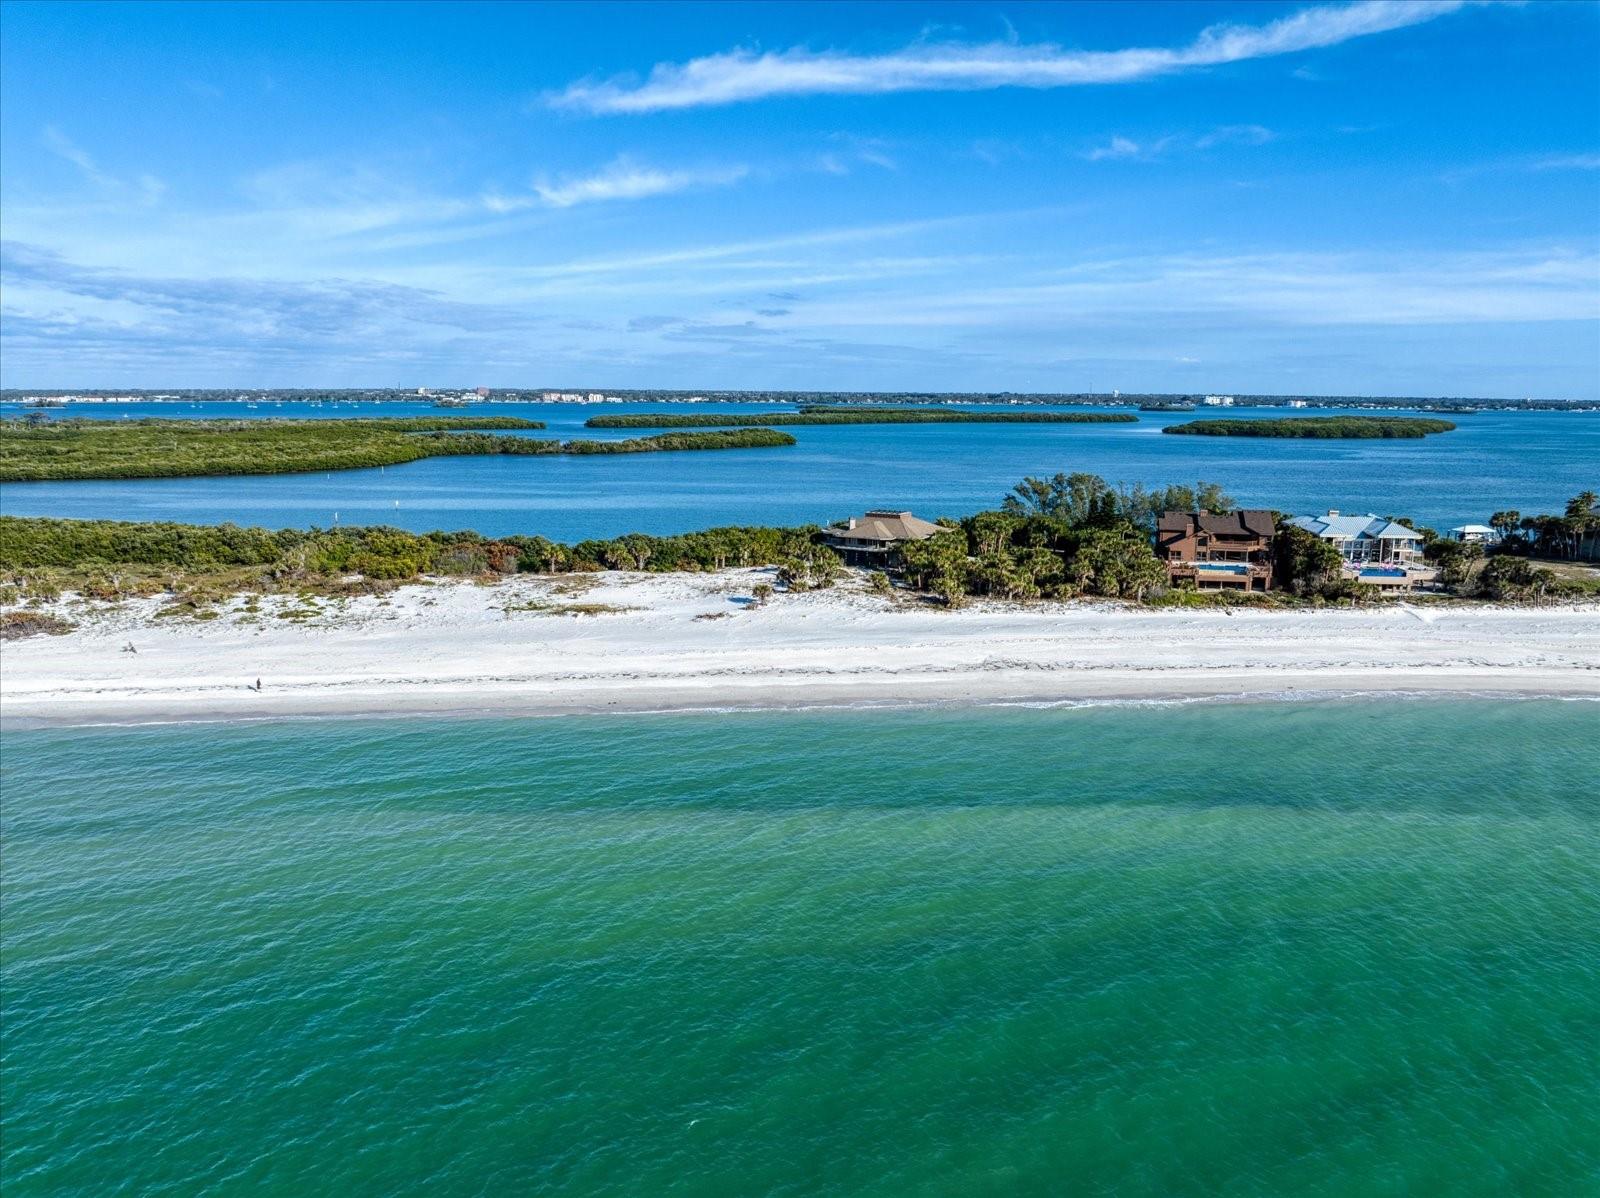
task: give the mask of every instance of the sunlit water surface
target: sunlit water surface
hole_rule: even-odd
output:
[[[720,525],[822,523],[883,505],[910,508],[932,519],[992,508],[1022,476],[1087,470],[1116,483],[1158,485],[1202,479],[1220,482],[1242,503],[1298,512],[1334,509],[1406,516],[1439,528],[1486,520],[1494,511],[1559,512],[1569,497],[1600,482],[1600,413],[1485,413],[1457,416],[1458,430],[1420,440],[1340,441],[1199,438],[1162,435],[1162,426],[1194,418],[1190,414],[1141,413],[1138,424],[1038,425],[857,425],[789,428],[799,444],[786,448],[609,456],[435,458],[388,468],[293,475],[9,484],[0,488],[0,507],[6,514],[300,527],[384,523],[415,530],[472,528],[489,535],[540,534],[566,542],[638,531],[666,534]],[[209,404],[73,405],[64,415],[94,417],[317,417],[450,415],[421,402],[370,404]],[[662,405],[493,405],[467,412],[543,419],[549,428],[529,436],[621,438],[640,432],[584,429],[583,421],[598,412],[663,411]],[[667,406],[668,411],[772,412],[770,405]],[[1275,409],[1233,413],[1280,417],[1307,413]]]
[[[1600,1159],[1600,709],[1586,702],[1371,701],[827,712],[482,721],[315,722],[7,732],[3,757],[2,1158],[6,1197],[107,1194],[1000,1195],[1572,1195],[1594,1192]]]

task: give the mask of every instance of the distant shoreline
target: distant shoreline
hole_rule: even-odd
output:
[[[457,399],[472,406],[505,404],[568,405],[660,404],[689,406],[728,404],[818,405],[909,404],[1099,406],[1135,408],[1142,404],[1188,402],[1199,404],[1204,397],[1189,393],[1099,392],[1073,393],[946,392],[696,391],[623,388],[556,392],[543,388],[493,388],[481,396],[458,387],[430,389],[426,395],[404,389],[372,388],[335,389],[309,388],[118,389],[44,388],[10,388],[0,391],[0,405],[21,405],[36,399],[60,399],[83,404],[171,403],[268,404],[284,403],[359,404],[384,403],[436,404],[442,399]],[[1493,411],[1600,411],[1600,399],[1577,399],[1447,396],[1352,396],[1237,393],[1230,397],[1237,408],[1282,408],[1303,403],[1308,409],[1397,409],[1456,412]]]

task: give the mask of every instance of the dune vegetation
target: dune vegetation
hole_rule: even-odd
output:
[[[720,432],[682,433],[615,441],[563,441],[494,434],[506,430],[538,430],[544,423],[513,417],[463,416],[338,420],[276,420],[0,421],[0,482],[277,474],[390,466],[437,456],[488,455],[581,455],[785,446],[794,444],[793,436],[759,428]]]
[[[0,605],[52,601],[66,591],[104,602],[165,593],[171,597],[171,614],[200,613],[230,595],[264,593],[332,595],[380,592],[423,575],[485,578],[519,573],[580,574],[604,570],[664,572],[717,570],[731,567],[774,566],[789,591],[829,586],[842,570],[838,556],[817,541],[815,527],[725,527],[671,536],[636,534],[564,544],[539,536],[486,537],[471,531],[414,533],[392,527],[362,526],[309,530],[10,517],[0,516]],[[16,635],[50,629],[17,629]]]
[[[1203,419],[1165,427],[1162,433],[1187,435],[1327,439],[1357,439],[1416,438],[1454,430],[1457,426],[1452,422],[1440,419],[1380,416],[1315,417]]]
[[[1138,418],[1130,413],[1106,412],[975,411],[947,408],[903,408],[868,406],[808,405],[795,412],[756,414],[704,413],[680,414],[635,413],[595,416],[585,422],[589,428],[666,428],[951,423],[1135,423]]]

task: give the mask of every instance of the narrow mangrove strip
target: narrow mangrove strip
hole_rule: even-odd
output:
[[[567,441],[491,435],[491,430],[529,430],[545,428],[542,422],[510,417],[465,416],[345,420],[217,420],[61,421],[38,424],[21,421],[0,421],[0,482],[278,474],[390,466],[435,456],[492,455],[585,455],[789,446],[795,443],[791,435],[761,428],[699,433],[679,433],[614,441],[581,440]]]
[[[1222,437],[1226,436],[1283,438],[1348,439],[1422,438],[1427,435],[1451,431],[1458,427],[1450,421],[1425,418],[1339,416],[1335,417],[1292,417],[1277,419],[1205,419],[1164,427],[1162,433]]]
[[[807,405],[798,411],[761,414],[737,414],[715,413],[676,414],[638,413],[594,416],[585,423],[590,428],[666,428],[883,424],[957,423],[1135,423],[1138,418],[1131,413],[1105,412],[971,411],[955,409],[817,405]]]

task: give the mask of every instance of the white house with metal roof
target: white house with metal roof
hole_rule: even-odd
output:
[[[1465,544],[1490,544],[1499,540],[1499,535],[1493,527],[1477,524],[1468,524],[1448,530],[1448,535],[1452,540]]]
[[[1419,533],[1401,523],[1371,514],[1343,514],[1337,510],[1330,510],[1325,515],[1294,517],[1290,523],[1314,534],[1335,547],[1346,561],[1351,563],[1378,562],[1404,563],[1417,560],[1421,553],[1423,538]]]

